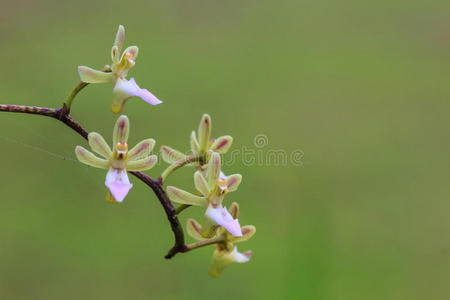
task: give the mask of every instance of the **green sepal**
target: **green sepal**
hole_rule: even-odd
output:
[[[238,219],[239,215],[239,204],[237,202],[233,202],[230,206],[228,210],[230,214],[233,218],[234,219]]]
[[[190,193],[172,186],[168,186],[167,189],[167,194],[170,199],[171,200],[177,203],[192,205],[198,206],[207,207],[208,203],[205,197],[202,197],[196,196]]]
[[[201,152],[205,152],[208,148],[210,138],[211,134],[211,119],[209,115],[208,114],[204,114],[200,122],[198,130],[198,134],[200,149]]]
[[[109,168],[109,161],[99,158],[92,153],[81,146],[76,146],[75,151],[76,156],[79,161],[87,165],[98,168],[107,169]]]
[[[212,145],[211,144],[210,150],[221,154],[225,154],[230,148],[232,144],[233,140],[233,139],[231,136],[227,135],[228,136],[223,136],[216,139]]]
[[[196,171],[194,175],[194,183],[196,188],[202,195],[206,196],[210,193],[210,189],[209,188],[208,183],[203,175],[200,171]]]
[[[130,126],[128,117],[125,115],[121,115],[117,120],[114,127],[113,136],[113,146],[115,147],[119,142],[122,143],[127,143],[128,138],[129,134]]]
[[[112,150],[104,139],[100,134],[95,132],[91,132],[88,136],[89,145],[93,151],[107,159],[109,159],[112,155]]]
[[[217,153],[213,152],[209,160],[207,172],[208,178],[209,189],[212,190],[216,187],[219,178],[221,167],[221,162],[220,155]]]
[[[153,149],[155,144],[156,143],[154,139],[150,138],[144,140],[140,142],[128,152],[128,157],[129,161],[139,159],[145,157],[149,155]]]
[[[198,240],[202,240],[204,239],[202,235],[201,236],[202,227],[198,222],[191,218],[187,220],[186,230],[189,236],[190,236],[194,239]]]
[[[196,136],[195,130],[191,132],[190,140],[191,152],[194,154],[196,154],[200,152],[200,146]]]
[[[127,170],[130,171],[144,171],[153,168],[157,161],[158,156],[154,155],[152,155],[147,157],[139,159],[128,161],[127,166]]]
[[[113,74],[109,72],[106,72],[95,70],[86,66],[78,66],[78,71],[80,78],[81,81],[92,84],[95,83],[103,83],[114,82],[115,78]]]
[[[180,160],[186,157],[186,155],[177,150],[174,149],[168,146],[161,146],[160,151],[162,160],[170,164],[172,164],[179,160]]]
[[[237,190],[242,180],[242,175],[240,174],[233,174],[229,176],[228,176],[226,181],[227,189],[228,192],[232,192]]]
[[[256,233],[256,227],[252,225],[248,225],[241,227],[241,230],[243,235],[240,237],[238,237],[230,236],[229,239],[231,242],[235,243],[247,241]]]

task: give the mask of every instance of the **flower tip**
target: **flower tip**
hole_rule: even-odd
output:
[[[239,222],[236,218],[234,221],[235,222],[230,222],[230,223],[226,228],[233,236],[238,237],[242,237],[243,235]]]
[[[111,109],[112,113],[117,114],[121,113],[123,111],[123,107],[122,106],[118,106],[113,104],[112,106],[111,104]]]
[[[157,105],[162,103],[162,101],[160,100],[154,95],[149,91],[147,89],[141,88],[138,86],[134,78],[131,78],[129,81],[134,88],[135,90],[134,92],[134,96],[138,96],[139,97],[148,103],[152,105]]]
[[[249,260],[252,256],[253,254],[253,251],[251,250],[249,250],[243,253]]]
[[[124,199],[133,185],[132,184],[113,182],[105,182],[106,187],[107,186],[115,200],[120,203],[123,202]]]
[[[121,115],[118,120],[119,123],[120,121],[119,125],[126,126],[128,125],[125,123],[129,123],[129,120],[127,116],[125,115]]]

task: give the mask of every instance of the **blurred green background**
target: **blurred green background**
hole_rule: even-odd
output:
[[[126,25],[126,44],[141,47],[137,63],[130,76],[165,102],[155,108],[134,97],[124,107],[132,126],[130,145],[152,136],[158,144],[188,151],[190,130],[195,129],[203,112],[212,114],[214,136],[230,134],[235,138],[233,148],[268,153],[274,150],[303,153],[300,164],[245,164],[241,155],[223,169],[227,173],[241,172],[245,178],[238,192],[228,195],[226,205],[238,200],[241,206],[241,224],[255,224],[258,233],[249,242],[238,245],[240,250],[253,249],[252,263],[229,266],[218,280],[206,275],[213,248],[205,248],[167,260],[162,258],[174,240],[161,206],[147,187],[133,178],[134,187],[122,206],[105,203],[104,172],[75,162],[74,146],[87,144],[77,134],[54,120],[36,116],[0,113],[1,170],[0,233],[0,299],[230,299],[445,299],[450,292],[450,241],[449,128],[450,92],[450,1],[325,1],[263,0],[181,1],[4,1],[0,9],[0,103],[58,107],[78,80],[77,65],[99,68],[110,62],[110,49],[118,24]],[[112,85],[90,85],[75,101],[72,114],[89,130],[99,131],[109,140],[116,116],[109,112]],[[192,168],[175,173],[168,183],[187,189],[192,188]],[[180,216],[184,226],[187,217],[201,218],[201,209],[191,208]],[[259,149],[253,139],[260,133],[267,137],[268,144]],[[156,178],[166,165],[162,164],[147,173]]]

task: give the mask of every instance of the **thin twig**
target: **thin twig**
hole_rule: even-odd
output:
[[[71,107],[74,100],[77,94],[88,85],[90,84],[82,81],[80,81],[73,89],[67,98],[64,106],[66,107],[67,113],[67,114],[70,113]],[[112,71],[109,65],[106,65],[101,71],[106,73],[110,73]]]
[[[163,188],[162,183],[141,172],[129,172],[151,188],[159,200],[164,209],[171,226],[175,239],[175,244],[169,251],[165,258],[171,258],[178,253],[180,253],[188,251],[184,239],[184,235],[182,227],[178,219],[175,209]],[[50,117],[60,121],[75,131],[87,140],[88,136],[88,131],[83,128],[80,123],[79,123],[70,116],[69,116],[67,107],[63,104],[63,108],[58,109],[52,108],[17,105],[8,105],[0,104],[0,111],[32,114]]]

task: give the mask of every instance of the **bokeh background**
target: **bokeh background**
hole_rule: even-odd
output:
[[[203,248],[167,261],[163,257],[174,241],[162,208],[148,188],[138,181],[122,206],[105,203],[104,171],[84,166],[75,160],[74,146],[87,144],[77,134],[52,119],[28,115],[0,113],[1,170],[0,175],[0,299],[230,299],[446,299],[450,291],[450,187],[449,183],[450,153],[450,1],[355,1],[233,0],[211,1],[58,1],[0,1],[0,103],[21,104],[58,107],[78,80],[76,68],[79,64],[99,68],[110,62],[110,49],[118,24],[126,25],[126,45],[138,44],[140,51],[136,66],[129,74],[165,102],[153,108],[136,98],[127,103],[125,113],[131,118],[131,144],[152,136],[161,144],[188,151],[190,130],[195,129],[203,112],[212,114],[214,136],[230,134],[235,138],[233,148],[266,153],[275,150],[303,153],[298,163],[246,163],[240,155],[223,169],[227,173],[241,172],[245,178],[238,192],[228,195],[226,202],[240,201],[242,224],[255,224],[258,232],[250,242],[239,244],[241,250],[253,249],[252,263],[229,266],[218,280],[207,277],[212,248]],[[116,117],[109,110],[112,85],[89,85],[74,102],[73,115],[89,130],[99,131],[109,140]],[[170,177],[169,184],[192,189],[191,169],[182,170]],[[192,207],[180,216],[184,225],[187,217],[201,218],[201,210]],[[254,137],[261,134],[268,138],[264,147],[255,147]],[[157,178],[166,165],[162,164],[147,173]]]

